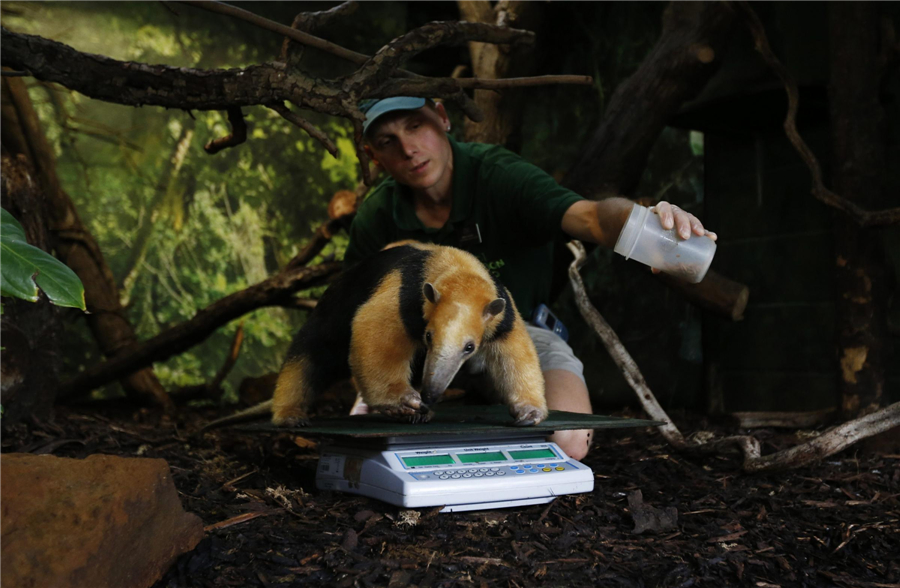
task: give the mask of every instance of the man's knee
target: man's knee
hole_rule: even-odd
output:
[[[549,440],[556,443],[568,456],[576,460],[581,460],[588,454],[592,440],[593,430],[572,430],[558,431],[549,437]]]

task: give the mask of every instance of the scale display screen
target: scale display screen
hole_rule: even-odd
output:
[[[537,459],[548,458],[555,458],[559,457],[550,449],[538,449],[536,450],[509,451],[509,455],[515,460]]]
[[[507,461],[507,460],[503,453],[498,451],[498,452],[465,453],[458,453],[457,456],[461,463],[468,464],[501,461]]]
[[[454,465],[455,463],[452,457],[446,453],[442,455],[436,455],[416,457],[403,457],[402,460],[407,467],[442,465]]]

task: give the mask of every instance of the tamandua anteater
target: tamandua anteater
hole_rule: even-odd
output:
[[[277,379],[273,400],[210,424],[206,428],[271,411],[274,425],[302,426],[308,423],[308,411],[314,397],[338,381],[354,375],[363,399],[370,409],[415,422],[427,420],[428,405],[436,403],[465,362],[475,371],[485,370],[518,426],[535,425],[547,417],[544,382],[534,346],[508,292],[472,254],[450,247],[407,242],[391,246],[344,272],[325,293],[293,341]],[[416,389],[415,365],[423,362],[420,391]]]

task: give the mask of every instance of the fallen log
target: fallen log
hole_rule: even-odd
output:
[[[745,472],[762,472],[798,468],[814,463],[838,452],[861,440],[871,437],[900,425],[900,402],[837,426],[802,444],[762,457],[758,440],[748,435],[733,436],[705,441],[698,434],[688,441],[672,422],[651,391],[637,365],[613,330],[589,300],[579,270],[587,258],[584,248],[580,241],[571,241],[567,245],[575,258],[568,269],[576,302],[583,317],[599,336],[603,344],[637,395],[642,407],[652,419],[666,422],[657,428],[668,443],[678,450],[707,454],[738,450],[744,457],[742,468]]]

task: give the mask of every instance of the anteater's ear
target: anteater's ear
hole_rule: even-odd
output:
[[[485,306],[483,313],[483,318],[488,319],[498,315],[503,312],[506,306],[506,301],[501,298],[497,298]]]
[[[440,294],[431,283],[425,283],[423,289],[425,297],[433,304],[437,304],[440,298]]]

